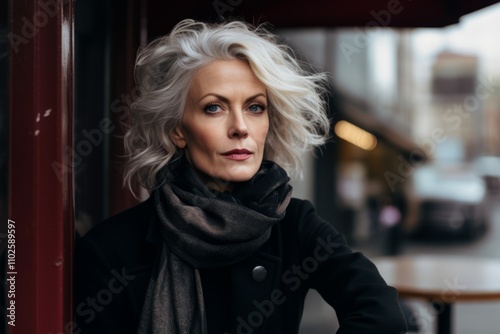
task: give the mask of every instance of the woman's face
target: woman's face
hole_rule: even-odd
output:
[[[231,189],[232,182],[242,182],[251,179],[258,170],[263,159],[264,149],[269,126],[266,88],[263,83],[258,80],[247,63],[241,60],[218,60],[199,70],[194,76],[188,91],[186,104],[180,126],[176,128],[173,137],[175,145],[184,150],[188,160],[198,171],[205,183],[219,190]]]

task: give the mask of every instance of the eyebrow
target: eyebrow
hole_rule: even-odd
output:
[[[224,102],[229,104],[229,99],[221,95],[214,93],[209,93],[207,94],[206,94],[202,97],[201,97],[199,101],[200,101],[207,97],[211,95],[216,97],[220,100]],[[246,99],[245,102],[246,103],[260,96],[262,96],[266,98],[267,100],[267,96],[263,93],[259,93],[257,94],[252,96]]]

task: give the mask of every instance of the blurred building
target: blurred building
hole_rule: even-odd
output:
[[[408,32],[388,29],[376,29],[368,35],[359,29],[295,29],[278,31],[299,55],[316,65],[318,71],[326,71],[331,77],[332,89],[329,97],[330,115],[332,122],[332,140],[305,159],[314,161],[313,167],[306,171],[305,179],[295,184],[296,195],[313,200],[321,216],[332,223],[345,235],[351,244],[364,241],[376,236],[385,226],[380,226],[379,213],[387,204],[394,204],[401,213],[401,225],[412,228],[406,221],[409,214],[405,186],[414,167],[426,159],[426,154],[411,137],[411,120],[414,114],[412,105],[406,102],[411,96],[412,82]]]
[[[419,137],[432,139],[426,147],[427,152],[437,161],[445,160],[460,161],[470,159],[474,152],[480,151],[483,140],[481,128],[483,116],[482,111],[485,99],[477,95],[476,91],[482,84],[479,80],[479,61],[478,56],[442,51],[435,58],[431,71],[431,82],[427,87],[431,98],[419,106],[420,118],[424,113],[429,126],[418,129]]]

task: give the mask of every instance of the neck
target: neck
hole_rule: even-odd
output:
[[[232,190],[234,186],[234,183],[230,181],[211,177],[211,176],[204,174],[198,171],[196,171],[202,181],[207,188],[221,192],[229,191],[233,191]]]

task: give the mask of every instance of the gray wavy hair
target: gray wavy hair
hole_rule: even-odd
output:
[[[125,167],[124,183],[134,194],[133,187],[136,177],[140,184],[147,189],[154,188],[156,174],[172,159],[177,149],[170,137],[175,129],[180,124],[191,79],[198,70],[215,60],[241,59],[247,61],[255,75],[267,88],[270,126],[267,138],[264,157],[277,163],[293,176],[302,175],[301,153],[324,143],[329,138],[330,122],[326,114],[327,103],[324,95],[327,91],[328,81],[326,74],[313,71],[311,65],[298,59],[289,46],[278,42],[278,37],[267,30],[263,24],[256,26],[240,21],[232,21],[221,23],[207,23],[186,19],[178,23],[168,35],[156,39],[138,51],[135,67],[135,78],[139,95],[131,105],[130,123],[124,137],[125,149],[128,161]]]

